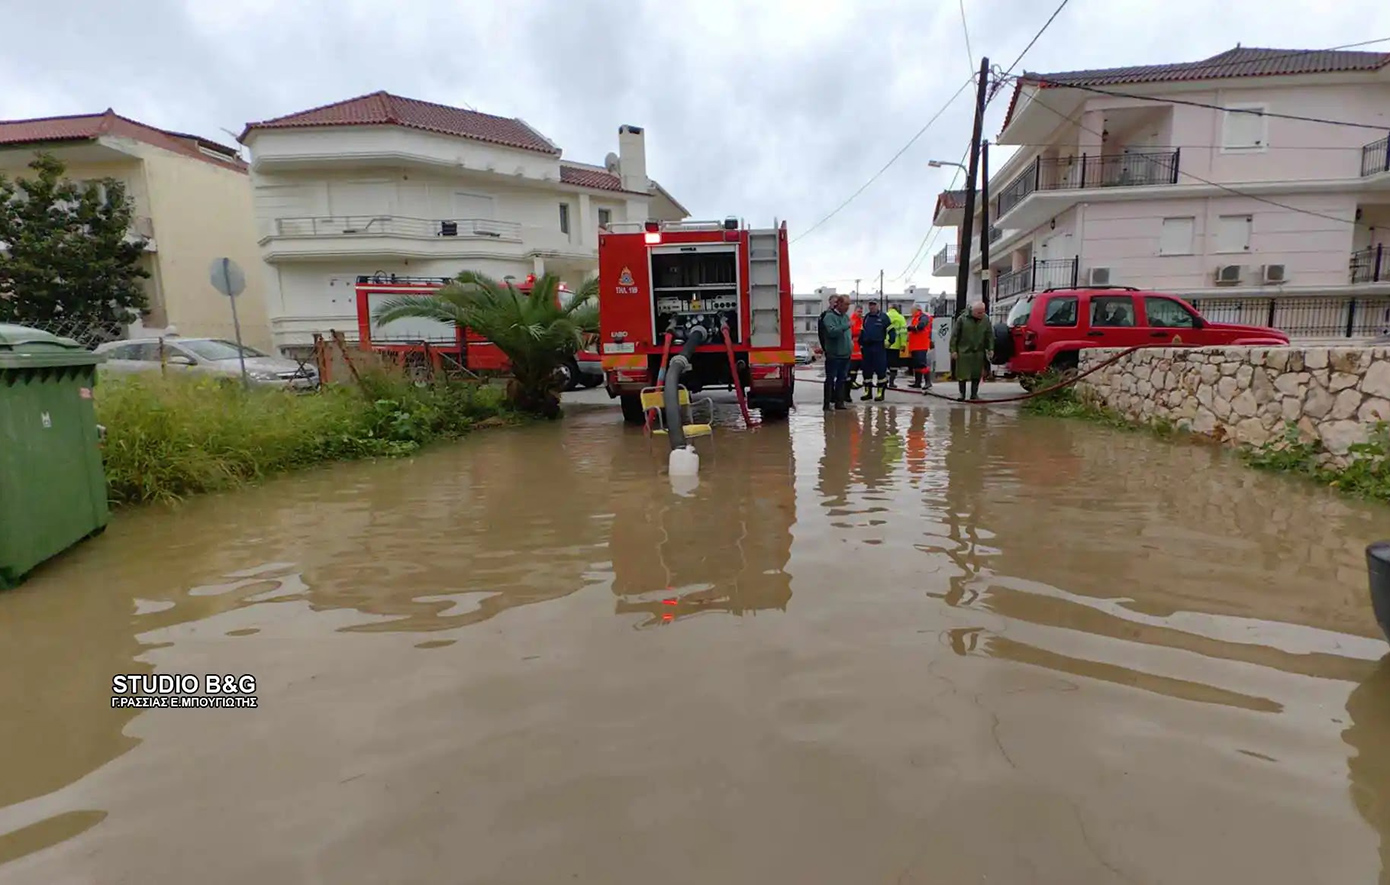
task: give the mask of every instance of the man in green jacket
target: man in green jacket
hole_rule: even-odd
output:
[[[828,310],[821,314],[818,323],[818,336],[826,358],[823,403],[823,410],[846,409],[845,403],[849,365],[852,352],[851,325],[848,315],[849,299],[843,296],[833,296]]]
[[[959,384],[960,400],[967,400],[967,381],[970,381],[969,400],[978,400],[979,386],[987,363],[993,357],[994,339],[993,325],[986,316],[987,308],[983,302],[975,302],[969,311],[961,314],[955,319],[949,340],[950,355],[955,364],[955,375]]]

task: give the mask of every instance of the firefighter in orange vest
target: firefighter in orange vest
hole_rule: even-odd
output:
[[[930,389],[933,383],[931,361],[932,333],[932,317],[923,310],[922,304],[914,305],[914,310],[908,325],[908,344],[912,369],[914,376],[912,388]]]
[[[843,395],[845,400],[849,399],[851,391],[860,387],[856,380],[862,364],[862,354],[859,339],[863,324],[863,315],[856,304],[850,317],[851,329],[852,351],[849,367],[848,381]]]

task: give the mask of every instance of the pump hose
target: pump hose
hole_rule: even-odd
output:
[[[1018,402],[1046,395],[1073,385],[1087,376],[1120,360],[1139,350],[1149,347],[1159,347],[1168,345],[1140,345],[1128,348],[1081,373],[1063,380],[1046,388],[1036,390],[1020,395],[998,398],[966,400],[968,402],[982,404],[990,404]],[[954,402],[960,401],[955,397],[934,392],[894,386],[889,389],[901,392],[932,397]]]
[[[690,330],[680,353],[670,360],[664,381],[663,399],[665,407],[667,429],[671,450],[684,447],[687,442],[684,432],[684,421],[680,401],[680,376],[691,367],[691,360],[697,347],[705,341],[707,334],[703,328],[697,326]]]

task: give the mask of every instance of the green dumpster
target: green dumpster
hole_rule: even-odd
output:
[[[98,357],[74,341],[31,328],[0,324],[0,588],[15,586],[34,567],[105,527],[109,515],[93,397]]]

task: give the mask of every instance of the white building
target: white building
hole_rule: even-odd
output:
[[[828,301],[831,296],[840,294],[850,298],[852,304],[864,310],[869,301],[879,301],[878,293],[839,293],[836,287],[818,287],[810,293],[793,293],[793,320],[797,343],[803,343],[814,347],[819,345],[817,325],[820,313],[828,307]],[[926,289],[910,285],[901,293],[888,293],[883,300],[884,307],[895,307],[906,316],[910,316],[916,304],[924,304],[933,309],[935,315],[946,315],[953,303],[954,296],[943,293],[933,293]]]
[[[575,287],[597,271],[597,233],[600,226],[619,221],[678,220],[689,212],[647,175],[643,129],[633,126],[619,127],[617,151],[600,166],[566,161],[559,147],[524,122],[380,92],[246,126],[240,139],[251,151],[251,176],[261,252],[268,276],[268,311],[277,347],[307,345],[313,333],[336,329],[354,337],[357,327],[354,287],[358,275],[452,277],[466,268],[500,278],[552,272]]]
[[[1373,334],[1390,313],[1390,160],[1383,131],[1390,127],[1390,53],[1263,49],[1237,47],[1202,61],[1024,76],[1017,83],[997,145],[1019,147],[990,177],[990,273],[1000,306],[1018,294],[1053,286],[1109,283],[1170,291],[1212,306],[1216,318],[1275,324],[1296,335]],[[963,193],[947,192],[937,201],[936,224],[961,225]],[[953,277],[958,266],[955,245],[935,255],[934,274]],[[979,286],[979,215],[971,253],[971,285]],[[1305,118],[1360,124],[1331,125]]]

